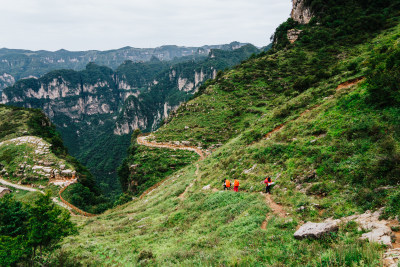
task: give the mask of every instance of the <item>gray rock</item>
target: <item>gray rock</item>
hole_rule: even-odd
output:
[[[300,34],[301,34],[302,30],[292,29],[287,31],[287,37],[290,43],[294,43],[298,39]]]
[[[291,14],[292,19],[301,24],[308,24],[310,21],[312,17],[311,9],[305,5],[306,0],[292,0],[293,4],[293,8]]]
[[[331,232],[337,231],[339,227],[340,220],[328,220],[322,223],[316,223],[308,222],[302,226],[295,232],[294,236],[296,239],[313,238],[319,238],[326,234],[330,233]]]
[[[208,186],[205,186],[201,189],[206,190],[210,190],[211,189],[211,185],[206,185]]]

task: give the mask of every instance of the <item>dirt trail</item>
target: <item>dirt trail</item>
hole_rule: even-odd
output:
[[[193,187],[194,183],[200,178],[198,177],[199,171],[199,164],[196,164],[196,169],[195,173],[196,179],[194,179],[192,183],[190,183],[182,194],[180,194],[178,198],[182,200],[185,198],[185,195],[190,188]]]
[[[34,192],[38,192],[42,194],[46,194],[42,191],[31,187],[25,186],[24,186],[12,183],[3,179],[0,179],[0,184],[1,184],[12,187],[18,189],[26,191]],[[52,198],[52,201],[56,204],[60,206],[69,210],[72,210],[68,206],[61,202],[56,198]]]
[[[148,147],[163,148],[171,149],[176,150],[176,149],[181,150],[193,151],[199,155],[201,160],[205,159],[207,153],[199,148],[192,146],[178,145],[169,143],[165,143],[151,142],[146,139],[150,136],[148,135],[142,135],[137,138],[137,142],[139,145],[143,145]]]
[[[96,215],[85,212],[76,207],[65,200],[62,198],[61,194],[68,186],[72,184],[73,183],[69,183],[59,191],[60,202],[57,198],[53,197],[52,200],[55,204],[66,209],[70,211],[72,215],[76,215],[72,212],[72,210],[83,216],[87,217],[91,217],[96,216]],[[26,191],[34,192],[38,192],[42,194],[46,193],[42,191],[28,186],[24,186],[16,184],[10,182],[0,178],[0,184],[1,184],[12,187],[18,189]]]
[[[268,206],[272,209],[273,214],[274,214],[281,218],[286,218],[287,216],[287,214],[284,209],[282,205],[278,204],[272,199],[271,194],[262,193],[265,197],[265,201]],[[266,217],[266,220],[262,223],[261,228],[265,230],[267,228],[268,222],[271,216],[271,215],[269,212]]]
[[[361,77],[357,77],[359,78],[352,79],[340,84],[339,85],[336,89],[336,91],[339,91],[343,89],[349,88],[365,80],[365,77],[363,76]]]
[[[206,152],[197,147],[181,145],[177,145],[168,143],[164,143],[152,142],[148,141],[149,135],[142,135],[137,137],[137,142],[139,145],[143,145],[148,147],[161,148],[171,149],[176,150],[176,149],[181,150],[193,151],[193,152],[197,153],[200,157],[199,161],[204,160],[206,156]],[[164,182],[170,178],[171,177],[167,177],[167,178],[154,185],[148,189],[144,192],[142,194],[139,199],[141,199],[150,193],[164,183]],[[192,186],[193,186],[193,182],[179,197],[181,199],[185,198],[184,197],[185,192]],[[197,165],[196,176],[198,175],[198,163]]]

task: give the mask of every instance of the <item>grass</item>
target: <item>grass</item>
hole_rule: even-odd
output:
[[[53,167],[61,165],[65,165],[65,169],[74,169],[72,165],[71,165],[64,160],[59,158],[52,153],[41,155],[36,153],[37,146],[33,144],[24,144],[18,145],[12,142],[3,141],[5,142],[0,147],[0,161],[2,165],[6,170],[8,174],[6,178],[16,182],[20,181],[25,184],[47,185],[49,178],[42,174],[37,172],[32,169],[40,161],[45,162],[51,162]]]
[[[295,266],[303,265],[310,266],[342,266],[348,263],[363,263],[367,266],[375,266],[379,261],[382,248],[371,244],[357,241],[358,234],[344,229],[340,230],[338,234],[320,241],[297,241],[292,238],[299,221],[295,218],[282,219],[273,215],[260,194],[203,191],[202,187],[206,184],[214,184],[215,180],[206,175],[211,170],[209,163],[201,162],[199,175],[203,178],[188,191],[188,196],[183,202],[177,198],[195,178],[195,167],[189,166],[173,175],[164,185],[142,200],[138,200],[124,205],[95,218],[89,219],[76,219],[81,226],[80,236],[71,237],[64,242],[63,249],[78,256],[83,264],[95,265],[104,264],[138,265],[143,264],[170,266],[213,265],[217,264],[229,266],[235,265],[244,266],[252,265]],[[266,214],[270,214],[271,218],[266,231],[260,228]],[[215,158],[206,160],[216,162]]]
[[[215,149],[211,155],[199,163],[199,174],[195,174],[196,164],[189,164],[168,175],[169,179],[143,199],[138,199],[113,209],[98,217],[89,219],[74,218],[80,226],[80,235],[68,238],[63,244],[63,249],[78,256],[84,264],[174,266],[212,265],[231,266],[379,266],[385,247],[359,240],[361,233],[349,225],[342,225],[338,232],[319,240],[294,240],[293,235],[297,227],[306,221],[321,221],[329,217],[337,218],[394,203],[392,210],[398,210],[395,179],[380,159],[395,156],[399,145],[399,107],[377,109],[366,102],[368,84],[364,82],[353,87],[336,92],[336,87],[342,82],[368,74],[368,63],[383,46],[398,47],[399,25],[360,45],[339,47],[331,53],[304,49],[295,45],[286,50],[250,60],[232,70],[219,75],[218,79],[210,84],[203,94],[181,107],[167,123],[155,133],[157,141],[189,141],[193,144]],[[266,175],[271,175],[277,184],[272,191],[274,200],[281,203],[289,213],[289,218],[280,218],[273,214],[260,193],[264,188],[262,182]],[[314,82],[307,88],[299,88],[302,82],[295,79],[300,72],[313,73],[313,64],[324,66],[329,75]],[[222,179],[227,178],[238,178],[241,183],[240,193],[204,190],[205,185],[222,190]],[[136,164],[148,165],[151,151],[141,148],[135,152]],[[283,129],[275,133],[268,140],[262,137],[280,124],[286,124]],[[162,150],[164,159],[177,152],[169,150]],[[385,185],[394,185],[394,189],[373,191]],[[269,219],[266,231],[260,228],[267,215]],[[160,167],[156,160],[147,166]],[[145,169],[147,174],[151,174],[150,167]],[[186,191],[182,201],[179,196]]]

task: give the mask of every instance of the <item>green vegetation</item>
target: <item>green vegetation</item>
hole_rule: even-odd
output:
[[[62,164],[66,167],[76,171],[79,178],[79,185],[75,186],[81,190],[73,190],[74,199],[70,202],[82,209],[92,212],[102,212],[113,205],[110,201],[102,196],[91,173],[79,162],[68,154],[68,150],[64,147],[63,142],[55,127],[45,115],[40,110],[20,108],[0,105],[0,128],[2,129],[0,141],[4,143],[0,146],[0,175],[15,182],[20,182],[24,184],[30,184],[48,186],[48,177],[34,171],[31,167],[41,162],[51,162],[57,165]],[[24,136],[34,136],[42,139],[50,145],[50,153],[42,154],[36,153],[37,145],[33,144],[16,144],[10,141],[11,139]],[[85,198],[86,202],[73,201],[73,200]],[[53,195],[57,194],[58,190],[54,189]],[[88,190],[91,194],[85,194]],[[70,195],[66,195],[68,200]],[[2,172],[3,169],[7,170]]]
[[[178,109],[155,134],[157,141],[189,141],[195,146],[200,145],[214,152],[199,164],[199,173],[195,175],[196,165],[191,164],[171,174],[167,180],[143,199],[137,199],[114,209],[99,217],[79,222],[83,226],[81,234],[66,241],[63,248],[82,257],[82,263],[162,265],[287,266],[379,266],[385,247],[358,240],[362,233],[353,221],[341,226],[339,231],[319,240],[294,240],[293,235],[297,226],[306,221],[321,221],[330,217],[338,218],[356,213],[385,207],[385,217],[400,215],[398,186],[400,131],[399,127],[400,109],[398,105],[397,54],[399,50],[400,28],[397,15],[400,7],[393,1],[370,3],[366,1],[335,2],[330,0],[325,7],[322,1],[313,1],[314,12],[318,12],[310,25],[298,25],[290,21],[277,30],[278,44],[269,52],[255,56],[231,70],[220,72],[215,80],[207,82],[193,99]],[[262,181],[268,173],[276,183],[272,198],[283,205],[288,217],[284,218],[270,211],[261,192],[263,188]],[[241,183],[239,194],[222,190],[221,180],[226,177],[238,178]],[[279,35],[285,39],[287,29],[298,27],[303,30],[297,43],[281,42]],[[147,149],[135,149],[135,164],[148,164]],[[342,83],[360,78],[366,77],[364,81],[337,88]],[[336,14],[344,18],[342,26],[335,27]],[[133,161],[128,160],[120,170],[125,172]],[[377,24],[370,28],[372,19],[376,14],[379,19]],[[371,4],[371,9],[364,13],[365,4]],[[267,216],[266,230],[260,228]],[[351,23],[358,23],[353,31]],[[359,25],[365,16],[365,25]],[[166,150],[172,156],[176,151]],[[285,126],[272,133],[280,125]]]
[[[31,76],[39,77],[51,71],[59,69],[67,69],[80,70],[84,69],[86,65],[94,60],[96,64],[108,66],[110,68],[115,69],[128,59],[138,62],[146,62],[155,57],[168,61],[173,60],[177,61],[181,58],[190,55],[194,58],[204,58],[207,50],[212,49],[232,50],[239,45],[244,45],[237,42],[223,45],[215,45],[199,47],[180,47],[171,45],[154,48],[141,48],[125,47],[118,49],[103,51],[68,51],[63,49],[53,52],[41,50],[37,51],[1,48],[0,51],[0,72],[12,75],[11,77],[5,77],[5,81],[0,79],[0,91],[8,86],[12,86],[14,81]]]
[[[78,236],[71,237],[64,241],[63,249],[69,253],[79,256],[83,264],[96,265],[118,264],[123,265],[179,265],[187,266],[196,265],[205,266],[219,264],[229,266],[269,265],[284,266],[340,266],[358,264],[369,266],[378,265],[384,247],[357,240],[361,233],[344,226],[335,234],[322,240],[314,241],[310,240],[298,241],[292,238],[300,219],[295,216],[291,218],[280,218],[271,213],[264,201],[264,197],[257,192],[253,194],[242,192],[216,192],[201,190],[204,185],[210,184],[222,189],[221,179],[216,180],[214,174],[214,164],[218,164],[219,157],[212,157],[200,163],[199,178],[196,182],[195,168],[193,165],[175,173],[160,187],[156,189],[146,198],[129,203],[108,212],[102,216],[87,220],[75,219],[83,226]],[[267,215],[271,216],[266,230],[259,228]],[[187,192],[184,200],[177,198],[191,183],[195,183]]]
[[[100,191],[106,195],[111,202],[119,196],[122,191],[121,186],[117,178],[117,167],[121,164],[130,141],[129,134],[123,134],[131,131],[134,123],[144,131],[152,131],[158,127],[166,113],[191,97],[204,80],[213,77],[215,71],[226,69],[259,52],[257,48],[251,45],[246,45],[234,51],[232,47],[240,44],[233,44],[220,50],[212,49],[212,56],[200,52],[194,56],[179,57],[169,61],[161,61],[154,57],[145,62],[126,61],[114,71],[110,68],[92,63],[87,64],[86,68],[81,71],[67,70],[58,70],[50,72],[38,79],[24,79],[19,81],[12,87],[6,88],[3,93],[8,97],[10,105],[28,106],[42,109],[56,125],[70,154],[75,157],[90,170],[96,180],[97,189],[90,173],[85,173],[86,181],[81,183],[89,188],[93,194],[99,195]],[[73,201],[70,194],[78,191],[85,195],[83,187],[75,186],[73,190],[68,190],[65,196],[80,207],[86,207],[82,201]],[[51,140],[54,149],[63,144],[53,128],[50,134],[55,140]],[[188,91],[178,87],[180,80],[186,80],[188,84],[194,86]],[[106,204],[101,200],[92,199],[91,203]],[[50,96],[42,94],[48,87]],[[116,131],[122,135],[115,134],[117,126],[123,131]],[[36,123],[34,128],[40,130],[40,124]],[[54,97],[62,91],[63,97]],[[171,46],[171,50],[178,49]]]
[[[62,246],[63,250],[76,256],[83,265],[91,265],[212,266],[379,266],[386,247],[358,239],[363,233],[355,222],[342,224],[338,231],[317,240],[294,240],[293,235],[297,227],[307,221],[321,221],[330,217],[339,218],[368,210],[384,209],[384,217],[400,216],[399,194],[400,139],[398,93],[398,56],[400,49],[399,5],[397,1],[314,1],[309,1],[315,17],[309,25],[298,25],[290,20],[279,27],[275,35],[275,47],[268,52],[252,57],[233,69],[219,72],[215,80],[208,81],[194,98],[177,110],[154,135],[158,141],[188,141],[193,145],[209,149],[213,154],[193,165],[193,154],[174,151],[144,148],[135,144],[137,133],[133,135],[129,156],[118,171],[125,189],[139,192],[167,177],[162,184],[143,197],[124,204],[131,197],[124,195],[117,201],[121,205],[97,217],[88,219],[74,218],[81,228],[80,234],[66,239]],[[282,205],[283,212],[272,211],[265,195],[260,193],[264,188],[262,181],[269,174],[276,183],[271,198]],[[239,193],[222,190],[222,178],[240,179]],[[286,37],[287,30],[292,28],[303,30],[297,42],[290,44]]]
[[[9,194],[0,200],[0,262],[1,266],[14,266],[19,263],[32,264],[51,264],[51,262],[46,262],[47,255],[55,250],[62,239],[67,236],[76,233],[76,226],[70,222],[70,215],[67,211],[63,211],[53,203],[49,193],[45,195],[40,195],[32,205],[24,204],[14,199]]]
[[[172,153],[166,149],[152,148],[137,145],[136,139],[140,131],[136,131],[132,136],[132,143],[128,151],[128,157],[123,162],[118,171],[120,182],[125,192],[129,192],[139,196],[141,194],[147,189],[156,184],[183,167],[199,159],[199,156],[193,152],[187,151],[177,150]]]

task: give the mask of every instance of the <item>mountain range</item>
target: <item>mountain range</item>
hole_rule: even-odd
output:
[[[143,62],[148,61],[153,57],[163,61],[168,61],[185,56],[202,57],[207,56],[212,49],[231,50],[237,49],[246,44],[235,42],[229,44],[219,45],[207,45],[200,47],[187,47],[168,45],[155,48],[140,48],[126,47],[114,50],[102,51],[93,50],[89,51],[70,51],[63,49],[54,52],[45,50],[35,51],[19,49],[10,49],[4,48],[0,49],[0,91],[7,86],[12,86],[19,79],[34,77],[38,78],[47,73],[53,70],[64,69],[83,70],[88,63],[94,62],[99,65],[104,65],[114,69],[121,65],[124,61],[129,60],[136,62]]]
[[[238,48],[239,44],[232,43],[227,50],[212,49],[207,56],[195,57],[191,56],[176,58],[170,61],[162,61],[153,55],[149,61],[143,62],[124,61],[116,70],[90,62],[83,71],[65,70],[56,70],[48,73],[39,78],[33,78],[18,80],[14,85],[3,90],[1,103],[32,108],[38,108],[44,111],[61,132],[64,141],[71,154],[76,157],[91,170],[106,192],[120,191],[120,186],[116,176],[116,170],[129,146],[130,135],[136,128],[145,131],[151,131],[157,129],[162,121],[174,110],[196,93],[205,81],[216,77],[218,71],[234,66],[253,54],[257,54],[261,51],[252,45],[245,45]]]

